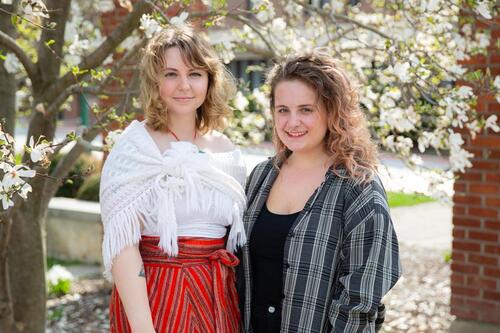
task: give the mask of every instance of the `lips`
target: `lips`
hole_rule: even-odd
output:
[[[194,99],[194,97],[173,97],[174,100],[181,102],[186,102]]]
[[[308,131],[298,131],[290,132],[286,131],[287,135],[293,138],[298,138],[303,136],[308,133],[306,132]]]

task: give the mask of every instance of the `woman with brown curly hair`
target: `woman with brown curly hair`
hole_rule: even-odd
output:
[[[389,213],[385,192],[376,172],[377,158],[375,145],[371,140],[364,116],[360,108],[356,89],[343,68],[329,54],[316,50],[308,54],[292,57],[274,66],[268,77],[276,153],[275,157],[258,165],[248,179],[246,191],[248,204],[244,219],[245,229],[249,242],[243,247],[242,256],[243,263],[238,280],[245,332],[375,332],[383,320],[382,298],[395,284],[401,273],[397,239]]]
[[[215,130],[222,127],[230,112],[228,102],[235,90],[230,76],[206,40],[189,27],[167,29],[159,32],[150,40],[144,51],[141,68],[141,98],[146,120],[132,122],[119,138],[106,161],[101,178],[101,213],[104,226],[103,255],[106,276],[114,282],[110,305],[110,332],[165,332],[238,332],[240,319],[233,267],[239,263],[233,252],[246,241],[242,221],[245,200],[243,188],[246,172],[240,153],[224,135]]]

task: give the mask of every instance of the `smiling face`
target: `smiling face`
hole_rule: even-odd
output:
[[[277,84],[274,94],[274,117],[276,133],[283,144],[290,150],[295,153],[307,153],[325,150],[324,139],[327,132],[327,113],[325,108],[318,98],[314,90],[308,85],[298,80],[285,80]]]
[[[171,47],[166,50],[164,61],[165,66],[159,77],[158,82],[160,96],[166,105],[169,113],[173,115],[185,115],[190,114],[195,115],[197,110],[204,102],[207,94],[208,86],[208,74],[205,70],[196,68],[186,63],[178,47]]]

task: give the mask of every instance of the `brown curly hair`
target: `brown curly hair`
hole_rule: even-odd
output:
[[[147,125],[156,130],[165,129],[167,125],[168,111],[166,106],[160,96],[158,84],[158,75],[163,71],[166,50],[173,47],[177,47],[185,59],[186,63],[195,68],[207,71],[208,75],[208,89],[204,103],[197,109],[196,126],[199,131],[205,133],[213,129],[222,129],[226,124],[227,118],[233,114],[228,104],[229,100],[233,98],[236,90],[233,78],[222,63],[215,52],[206,39],[202,37],[201,32],[196,32],[189,26],[173,27],[159,31],[154,35],[143,50],[141,68],[140,98],[144,111]]]
[[[275,90],[279,82],[291,80],[298,80],[308,85],[314,90],[326,109],[328,125],[324,142],[327,153],[331,156],[332,165],[331,170],[338,175],[336,169],[345,168],[349,177],[360,183],[366,183],[373,178],[377,164],[377,147],[371,138],[366,119],[360,108],[357,88],[339,63],[323,50],[317,49],[304,54],[292,56],[277,64],[272,68],[267,77],[267,83],[270,89],[270,105],[274,119]],[[279,138],[275,129],[273,135],[273,139],[277,153],[275,162],[280,165],[291,153]]]

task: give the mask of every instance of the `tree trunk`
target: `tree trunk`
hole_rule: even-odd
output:
[[[46,288],[45,275],[46,267],[45,256],[46,252],[45,241],[45,219],[47,208],[41,205],[43,189],[45,184],[45,179],[39,178],[32,183],[33,191],[27,201],[21,202],[13,217],[13,223],[8,250],[8,266],[15,321],[22,325],[23,332],[36,333],[45,333],[46,307]]]
[[[10,285],[7,260],[7,249],[6,245],[9,239],[12,221],[11,217],[2,217],[0,220],[0,332],[18,332],[17,327],[15,324],[12,300],[10,289]]]
[[[4,131],[14,136],[15,124],[15,113],[16,81],[14,75],[8,73],[3,65],[3,60],[0,63],[0,99],[2,107],[0,109],[0,119],[5,119],[5,124]],[[0,30],[4,32],[15,39],[16,31],[11,22],[11,18],[9,14],[0,11]],[[0,5],[1,8],[11,12],[15,12],[16,2],[12,5]]]

